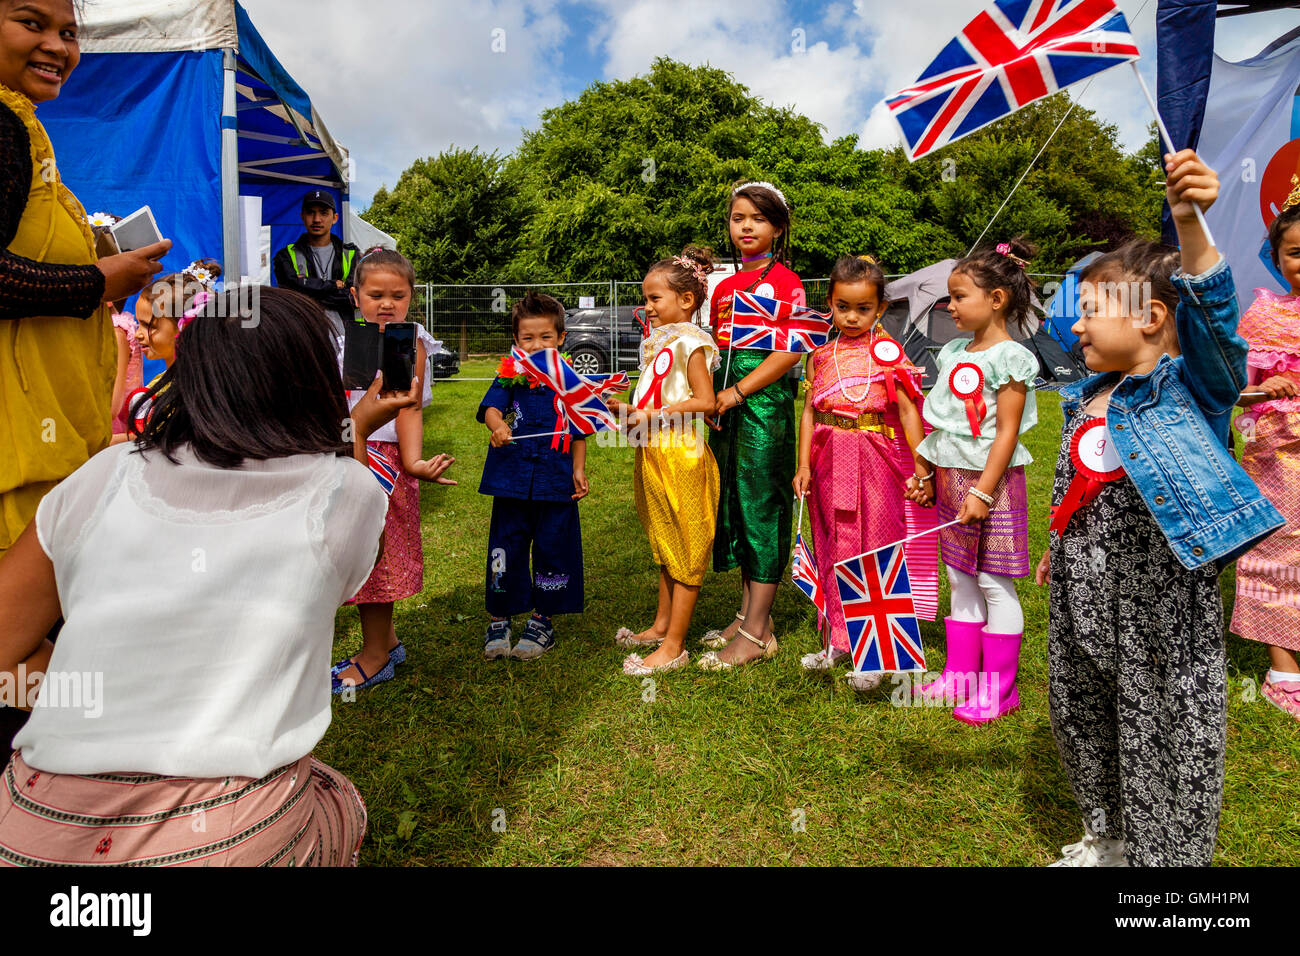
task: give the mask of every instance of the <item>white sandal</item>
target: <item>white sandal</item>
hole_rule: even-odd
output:
[[[688,651],[683,650],[678,657],[666,663],[652,666],[645,664],[643,658],[638,654],[631,654],[623,661],[623,673],[629,676],[647,676],[659,672],[677,669],[686,665],[689,659]]]
[[[742,628],[738,628],[737,634],[762,649],[763,653],[758,657],[749,660],[744,663],[749,664],[773,657],[780,649],[775,636],[764,642],[750,634]],[[702,669],[711,671],[731,669],[737,666],[742,666],[723,661],[716,652],[711,651],[697,658],[697,663]]]
[[[663,637],[656,637],[648,641],[641,641],[635,640],[635,632],[626,627],[621,627],[616,633],[614,640],[620,646],[633,649],[638,648],[645,648],[656,647],[662,643],[664,639]]]
[[[821,672],[827,671],[851,655],[848,652],[833,648],[829,656],[824,649],[818,652],[803,655],[800,662],[803,669],[808,671]]]

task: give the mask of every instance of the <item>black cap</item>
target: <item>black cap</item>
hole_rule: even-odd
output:
[[[331,193],[325,190],[313,190],[305,195],[302,204],[302,211],[305,212],[310,205],[318,204],[326,206],[332,211],[337,211],[335,201]]]

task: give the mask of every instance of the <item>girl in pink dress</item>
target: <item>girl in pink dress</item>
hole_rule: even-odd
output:
[[[908,362],[902,348],[878,323],[887,305],[884,275],[872,257],[840,258],[832,271],[828,298],[838,335],[810,357],[794,487],[796,497],[810,496],[814,557],[826,607],[831,649],[804,656],[802,664],[808,670],[826,670],[849,654],[848,630],[835,582],[834,565],[933,526],[935,513],[906,498],[909,491],[925,503],[933,500],[933,477],[917,466],[912,451],[924,438],[919,369]],[[906,543],[904,550],[918,616],[933,620],[937,611],[937,556],[933,535]],[[880,684],[880,674],[852,674],[849,681],[857,690],[871,690]]]
[[[1248,383],[1239,402],[1249,410],[1237,420],[1237,427],[1248,439],[1243,446],[1240,463],[1270,501],[1287,517],[1289,523],[1237,560],[1235,604],[1230,630],[1246,638],[1268,645],[1271,666],[1261,688],[1266,700],[1300,720],[1300,671],[1295,654],[1300,650],[1300,396],[1300,258],[1300,179],[1293,179],[1297,186],[1268,232],[1273,260],[1291,290],[1288,296],[1257,288],[1257,298],[1240,320],[1238,333],[1248,341]]]
[[[143,362],[142,348],[138,337],[137,324],[132,313],[114,311],[112,318],[118,354],[118,370],[113,392],[113,434],[125,436],[127,432],[127,413],[125,399],[126,395],[143,386],[142,374]]]

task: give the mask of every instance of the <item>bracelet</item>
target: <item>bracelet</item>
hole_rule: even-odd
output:
[[[933,471],[926,475],[921,475],[915,474],[911,476],[921,482],[929,481],[934,478],[935,473]]]
[[[973,486],[968,489],[968,494],[976,496],[980,500],[984,502],[987,506],[992,506],[994,502],[993,496],[987,494]]]
[[[739,387],[739,383],[737,383],[732,386],[735,391],[740,398],[740,404],[744,404],[747,400],[747,397]]]

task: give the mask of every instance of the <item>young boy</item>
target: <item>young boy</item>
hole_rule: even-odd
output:
[[[565,429],[565,420],[559,416],[556,392],[545,385],[530,385],[521,375],[494,381],[483,398],[476,418],[490,429],[491,440],[479,492],[494,497],[489,537],[486,576],[486,609],[491,618],[485,635],[484,655],[488,660],[510,656],[524,661],[538,657],[554,645],[552,614],[582,612],[584,595],[581,537],[577,502],[588,493],[585,440],[571,427],[567,436],[513,439],[514,434],[531,435]],[[526,354],[561,347],[565,337],[565,312],[558,299],[530,291],[511,311],[513,343]],[[532,610],[520,643],[511,650],[511,617]]]

